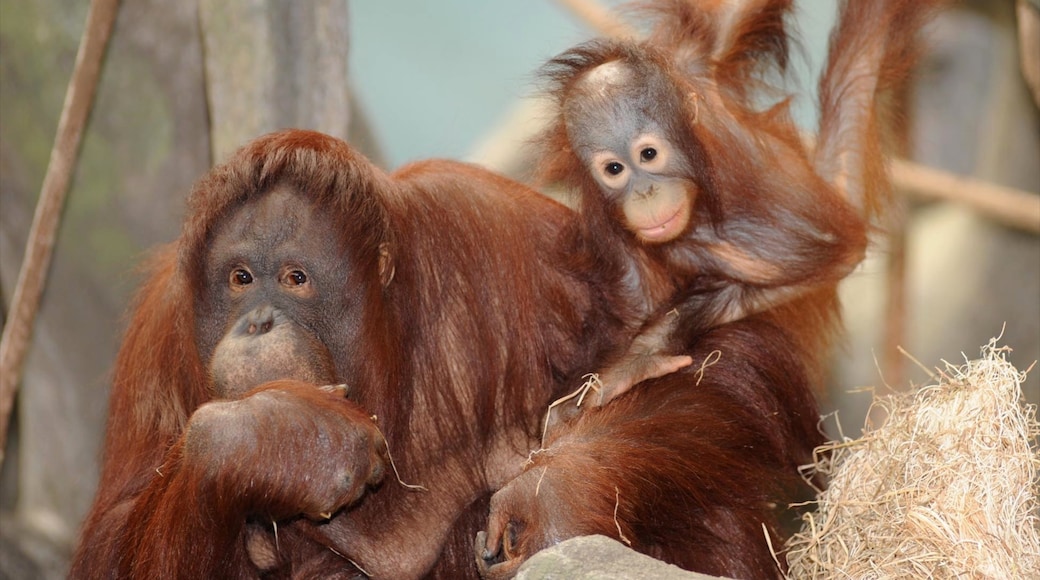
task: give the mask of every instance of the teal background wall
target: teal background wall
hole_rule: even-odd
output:
[[[571,46],[597,35],[568,10],[554,0],[442,0],[435,2],[416,0],[359,0],[352,3],[352,51],[350,72],[359,103],[391,168],[407,161],[431,157],[466,157],[476,144],[505,118],[519,99],[536,91],[535,72],[542,63]],[[835,14],[835,3],[829,0],[811,0],[800,3],[795,24],[800,31],[802,53],[814,63],[809,68],[796,56],[794,73],[807,90],[813,87],[812,77],[826,46],[827,35]],[[797,102],[799,122],[812,123],[811,101]],[[604,6],[620,6],[619,0],[600,0]]]

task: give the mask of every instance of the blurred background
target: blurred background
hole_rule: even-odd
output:
[[[523,178],[526,142],[542,118],[534,71],[551,56],[599,33],[565,1],[385,0],[378,2],[259,0],[122,0],[75,174],[12,419],[0,479],[0,578],[64,578],[71,546],[94,492],[111,365],[122,332],[125,310],[150,247],[176,238],[188,190],[209,166],[254,136],[284,126],[310,127],[346,138],[386,169],[429,156],[468,159]],[[927,374],[893,349],[898,344],[927,366],[973,358],[992,336],[1014,349],[1010,359],[1023,371],[1040,357],[1040,239],[1037,232],[965,203],[932,200],[909,190],[871,256],[843,287],[848,333],[835,357],[823,407],[839,411],[845,436],[858,436],[873,392],[883,393],[925,383]],[[907,106],[906,156],[926,166],[1026,192],[1040,206],[1040,114],[1023,74],[1020,28],[1040,20],[1040,7],[1028,0],[959,1],[930,29],[927,53],[914,86],[901,96]],[[89,4],[81,0],[0,0],[0,293],[5,321]],[[798,122],[813,127],[812,89],[835,10],[830,0],[802,0],[795,20],[805,61],[798,58],[792,81]],[[1040,403],[1040,372],[1032,371],[1023,386],[1027,401]]]

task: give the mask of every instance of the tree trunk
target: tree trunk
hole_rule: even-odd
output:
[[[198,0],[205,58],[205,68],[211,127],[211,147],[214,162],[220,162],[236,149],[256,137],[278,129],[292,127],[315,129],[343,139],[347,138],[350,119],[348,76],[349,17],[347,0],[316,0],[304,2],[285,0]]]

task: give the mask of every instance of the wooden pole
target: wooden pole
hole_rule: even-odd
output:
[[[72,75],[67,89],[54,143],[30,230],[24,257],[12,299],[10,314],[0,339],[0,465],[2,465],[10,417],[35,319],[51,260],[68,186],[75,167],[83,132],[91,109],[103,58],[119,6],[119,0],[92,0]]]
[[[907,259],[909,246],[909,235],[908,228],[911,206],[906,196],[895,196],[887,213],[887,248],[885,314],[883,322],[882,367],[886,384],[906,386],[906,359],[899,350],[908,343],[906,332],[909,308],[908,299],[908,286],[909,280]],[[912,148],[913,124],[917,119],[909,113],[904,123],[900,124],[893,133],[891,146],[901,155],[905,156]],[[908,111],[914,95],[915,86],[910,78],[904,78],[890,96],[901,109]]]
[[[950,173],[902,160],[894,160],[891,167],[894,186],[904,194],[926,199],[941,200],[964,204],[976,211],[1009,226],[1040,234],[1040,195],[1036,192],[1029,192],[986,182],[974,178],[959,176]]]

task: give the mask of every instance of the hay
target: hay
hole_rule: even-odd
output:
[[[982,351],[982,358],[957,368],[947,363],[938,385],[875,400],[875,409],[887,412],[887,418],[875,429],[868,428],[860,439],[835,442],[819,450],[818,461],[809,471],[830,477],[829,488],[819,495],[816,510],[803,516],[803,529],[787,542],[790,578],[1040,578],[1040,515],[1038,511],[1038,469],[1036,408],[1021,404],[1021,384],[1025,376],[1004,359],[1007,351],[992,340]]]

